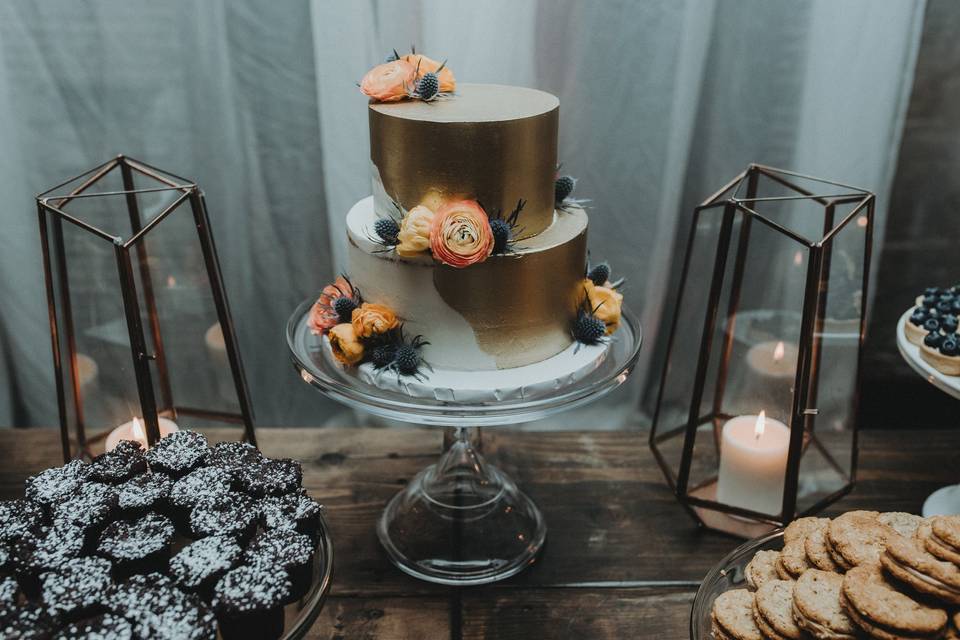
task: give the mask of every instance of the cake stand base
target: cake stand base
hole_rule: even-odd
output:
[[[960,484],[943,487],[934,492],[925,500],[922,510],[922,516],[927,517],[939,515],[956,515],[960,514]]]
[[[405,489],[392,498],[378,522],[377,531],[381,543],[396,566],[414,577],[431,582],[452,585],[475,585],[495,582],[516,574],[533,562],[545,541],[546,527],[540,511],[509,477],[484,459],[479,449],[479,429],[447,428],[444,439],[445,450],[439,461],[420,472]]]

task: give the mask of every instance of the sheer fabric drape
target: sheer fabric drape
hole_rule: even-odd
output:
[[[572,426],[617,427],[643,408],[642,391],[655,383],[677,262],[674,240],[685,232],[693,206],[752,160],[834,178],[874,190],[880,197],[879,233],[912,77],[924,3],[735,0],[587,1],[560,0],[259,2],[255,0],[46,2],[16,0],[0,4],[0,193],[4,193],[0,263],[0,425],[52,424],[56,417],[33,193],[121,151],[197,179],[206,190],[259,424],[323,424],[335,408],[296,379],[285,351],[282,328],[291,309],[345,265],[344,213],[369,191],[365,102],[354,82],[391,49],[411,46],[449,61],[461,81],[530,85],[561,97],[560,153],[565,171],[580,178],[576,195],[591,198],[590,250],[628,278],[627,301],[641,316],[647,333],[642,365],[634,381],[610,400],[564,418]]]

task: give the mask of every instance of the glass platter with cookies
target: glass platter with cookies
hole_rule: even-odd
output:
[[[900,512],[849,511],[834,518],[805,517],[794,521],[787,528],[747,542],[733,551],[707,574],[696,595],[690,621],[691,640],[793,640],[824,639],[837,640],[875,638],[883,640],[960,639],[960,516],[938,516],[927,518]]]

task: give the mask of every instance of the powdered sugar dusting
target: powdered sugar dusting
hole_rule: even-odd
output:
[[[219,580],[215,588],[214,608],[220,613],[232,614],[268,610],[281,605],[291,592],[292,586],[285,573],[256,566],[243,566],[232,570]]]
[[[146,454],[147,460],[151,467],[178,476],[188,472],[199,465],[208,454],[209,448],[205,436],[197,432],[183,430],[173,433],[163,438],[151,449]]]
[[[196,589],[204,582],[215,576],[221,575],[231,568],[239,561],[242,551],[236,540],[228,536],[212,536],[194,542],[184,548],[170,560],[170,569],[179,584],[189,589]]]
[[[171,544],[175,532],[172,522],[165,516],[153,512],[137,520],[124,520],[115,522],[108,526],[101,536],[98,551],[105,556],[114,560],[126,561],[140,559],[159,551]]]
[[[170,500],[173,505],[182,508],[191,508],[205,499],[224,494],[230,491],[233,479],[231,472],[225,468],[215,467],[202,467],[191,472],[174,483],[170,492]]]
[[[69,615],[82,612],[99,604],[102,596],[111,586],[110,570],[111,566],[110,562],[101,558],[86,557],[73,559],[65,563],[57,571],[44,573],[41,577],[43,592],[43,599],[50,613],[55,616]]]

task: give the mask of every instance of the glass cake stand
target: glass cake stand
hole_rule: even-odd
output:
[[[320,339],[311,334],[306,322],[313,299],[301,303],[288,321],[287,338],[294,365],[305,381],[339,403],[380,416],[416,424],[444,427],[444,450],[439,460],[418,473],[411,482],[388,503],[377,525],[378,538],[394,563],[403,571],[425,581],[455,585],[475,585],[498,581],[518,573],[534,561],[545,540],[546,525],[538,508],[507,475],[485,460],[480,451],[478,427],[508,425],[540,419],[597,400],[623,383],[635,367],[643,335],[637,319],[627,309],[600,365],[584,377],[563,387],[533,393],[522,399],[472,403],[414,397],[368,384],[337,363]]]
[[[897,344],[899,352],[910,367],[917,373],[935,387],[955,398],[960,399],[960,377],[946,375],[927,363],[920,355],[919,347],[911,343],[906,337],[905,326],[912,312],[912,307],[902,315],[897,324]],[[960,484],[954,484],[939,489],[932,493],[925,501],[922,508],[922,513],[925,518],[936,515],[953,515],[960,514]]]

